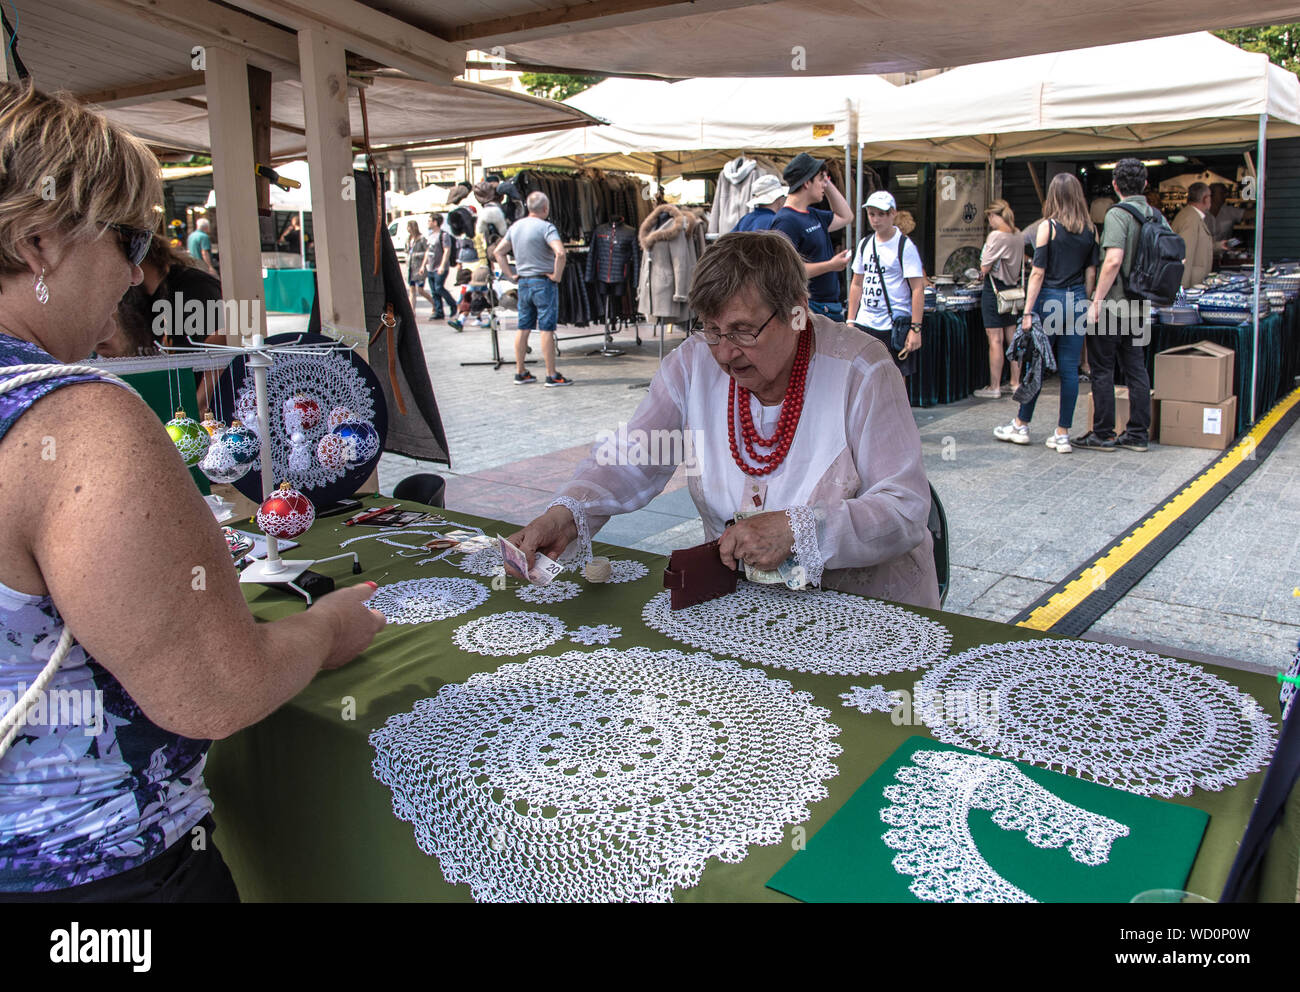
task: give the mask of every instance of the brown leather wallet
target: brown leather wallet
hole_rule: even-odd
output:
[[[693,548],[675,550],[671,554],[668,568],[664,571],[664,587],[670,590],[670,606],[673,611],[711,600],[735,591],[739,574],[723,565],[718,549],[720,542],[716,540]]]

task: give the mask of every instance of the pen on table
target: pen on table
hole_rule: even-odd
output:
[[[399,509],[401,504],[391,504],[393,505],[378,508],[364,513],[349,519],[344,522],[344,526],[351,526],[355,524],[364,522],[372,518],[394,510]]]

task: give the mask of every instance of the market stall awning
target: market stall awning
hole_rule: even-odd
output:
[[[480,84],[458,81],[443,86],[404,78],[376,77],[365,89],[371,147],[377,150],[455,142],[535,130],[573,127],[588,124],[593,120],[576,108]],[[155,146],[201,151],[210,148],[208,114],[201,98],[184,101],[168,100],[106,110],[108,116]],[[303,93],[298,80],[284,80],[273,83],[271,143],[273,159],[301,157],[306,151]],[[363,135],[360,100],[355,90],[349,98],[353,142],[360,147]]]
[[[1270,62],[1265,55],[1246,52],[1205,32],[965,66],[899,89],[897,99],[870,108],[864,99],[859,122],[859,138],[868,144],[870,158],[909,161],[988,161],[991,150],[998,158],[1088,152],[1115,154],[1151,148],[1196,148],[1255,142],[1262,113],[1270,117],[1269,135],[1275,137],[1300,135],[1300,79]]]
[[[653,174],[658,162],[666,178],[686,172],[718,169],[739,152],[820,151],[824,156],[841,150],[851,140],[856,98],[888,100],[897,89],[881,78],[849,76],[758,79],[698,78],[674,83],[610,78],[566,101],[567,105],[611,122],[607,124],[476,144],[476,154],[486,165],[505,166],[522,164],[587,165]]]
[[[1107,0],[1085,5],[1068,0],[1038,0],[1029,4],[989,0],[917,0],[883,3],[872,0],[609,0],[478,0],[472,5],[454,0],[364,0],[366,5],[452,43],[486,52],[499,48],[508,59],[541,67],[649,74],[671,79],[701,75],[758,77],[878,73],[943,67],[1060,50],[1063,44],[1104,45],[1166,35],[1171,32],[1300,21],[1299,0],[1257,0],[1242,6],[1215,0]],[[239,6],[265,4],[270,0],[233,0]]]

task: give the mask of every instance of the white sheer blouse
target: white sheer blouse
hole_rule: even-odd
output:
[[[758,509],[787,511],[795,537],[794,550],[811,583],[893,601],[939,607],[931,538],[926,525],[931,503],[919,438],[902,379],[883,345],[868,335],[819,315],[811,315],[816,344],[809,365],[803,412],[786,460],[771,474],[756,480],[742,472],[731,457],[728,436],[728,377],[701,338],[693,337],[668,356],[629,423],[601,439],[553,501],[573,510],[581,541],[587,541],[612,515],[642,508],[671,480],[678,460],[687,464],[689,489],[709,540],[719,537],[738,508]],[[755,423],[769,434],[774,412],[750,397]]]

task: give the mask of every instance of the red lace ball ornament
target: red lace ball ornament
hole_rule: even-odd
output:
[[[319,402],[311,394],[297,393],[284,400],[283,415],[286,430],[291,434],[297,431],[309,433],[320,424],[324,415]]]
[[[256,522],[264,533],[278,538],[292,539],[307,531],[314,521],[315,511],[311,501],[286,481],[261,504],[256,516]]]
[[[729,444],[733,459],[739,468],[748,475],[759,476],[770,474],[783,462],[788,453],[798,426],[804,401],[807,371],[811,355],[812,328],[805,328],[801,333],[775,433],[769,438],[761,435],[754,425],[750,404],[750,390],[736,385],[734,378],[729,384],[727,413]],[[742,454],[736,438],[736,423],[738,413],[745,455]],[[773,448],[770,452],[759,452],[758,447]]]
[[[324,468],[340,473],[347,465],[350,449],[348,442],[342,437],[331,432],[321,437],[317,445],[317,459]]]

